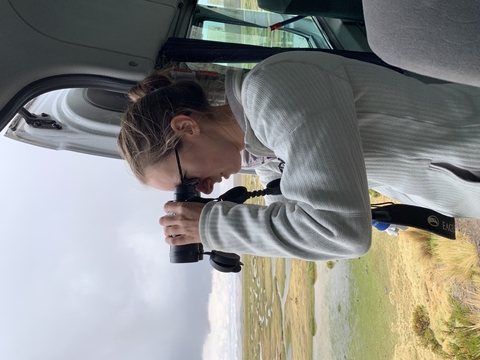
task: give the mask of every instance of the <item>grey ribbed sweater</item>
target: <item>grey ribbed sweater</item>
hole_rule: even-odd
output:
[[[274,56],[257,65],[246,77],[234,76],[231,89],[243,106],[246,123],[246,149],[255,156],[276,156],[286,162],[282,180],[283,201],[273,203],[266,207],[226,203],[208,203],[201,214],[200,227],[202,241],[207,248],[261,255],[323,260],[356,257],[366,252],[370,246],[371,224],[368,186],[400,202],[426,207],[452,216],[480,218],[480,182],[463,179],[458,169],[480,171],[480,89],[455,84],[429,85],[381,67],[324,53],[291,52]],[[257,168],[263,183],[281,176],[273,162]]]

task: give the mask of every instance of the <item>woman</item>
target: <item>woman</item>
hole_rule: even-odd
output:
[[[212,249],[269,256],[324,260],[358,257],[368,251],[371,240],[371,213],[368,192],[369,187],[400,202],[430,208],[450,216],[480,218],[480,89],[455,84],[429,85],[381,67],[324,53],[289,52],[271,57],[258,65],[245,76],[242,71],[228,71],[225,82],[226,105],[211,107],[199,85],[189,80],[174,81],[153,75],[132,91],[138,99],[126,112],[119,138],[120,150],[141,182],[161,190],[171,190],[185,178],[198,178],[197,190],[209,194],[215,184],[247,167],[255,168],[264,184],[280,176],[283,198],[276,202],[272,199],[267,207],[220,202],[204,204],[192,203],[167,203],[164,210],[176,215],[162,217],[159,222],[164,228],[167,244],[178,245],[199,242]]]

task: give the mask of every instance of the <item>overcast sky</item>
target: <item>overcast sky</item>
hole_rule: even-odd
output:
[[[227,336],[221,331],[225,326],[222,314],[231,311],[228,305],[232,303],[231,291],[212,290],[212,271],[208,259],[194,264],[169,264],[169,247],[163,242],[163,230],[158,224],[158,218],[163,215],[163,204],[172,198],[171,194],[148,189],[138,184],[122,161],[68,152],[48,150],[24,144],[5,138],[2,131],[0,138],[0,184],[2,191],[0,207],[0,358],[20,360],[131,359],[202,359],[215,359],[216,345],[223,339],[224,347],[231,349],[233,336]],[[217,273],[215,282],[226,289],[235,275]],[[211,330],[208,319],[209,296],[210,300],[210,319],[214,325]],[[217,191],[223,192],[232,185],[226,184]]]

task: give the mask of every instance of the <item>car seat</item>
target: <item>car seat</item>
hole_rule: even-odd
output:
[[[454,82],[480,86],[480,2],[468,0],[449,1],[443,0],[428,1],[406,0],[401,1],[393,0],[363,0],[368,42],[372,50],[382,59],[391,65],[423,75]]]

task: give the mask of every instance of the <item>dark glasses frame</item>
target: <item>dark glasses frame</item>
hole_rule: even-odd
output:
[[[174,150],[176,158],[177,165],[180,177],[180,185],[195,185],[199,183],[200,181],[200,179],[196,178],[186,178],[183,173],[181,165],[177,147],[175,147]]]

